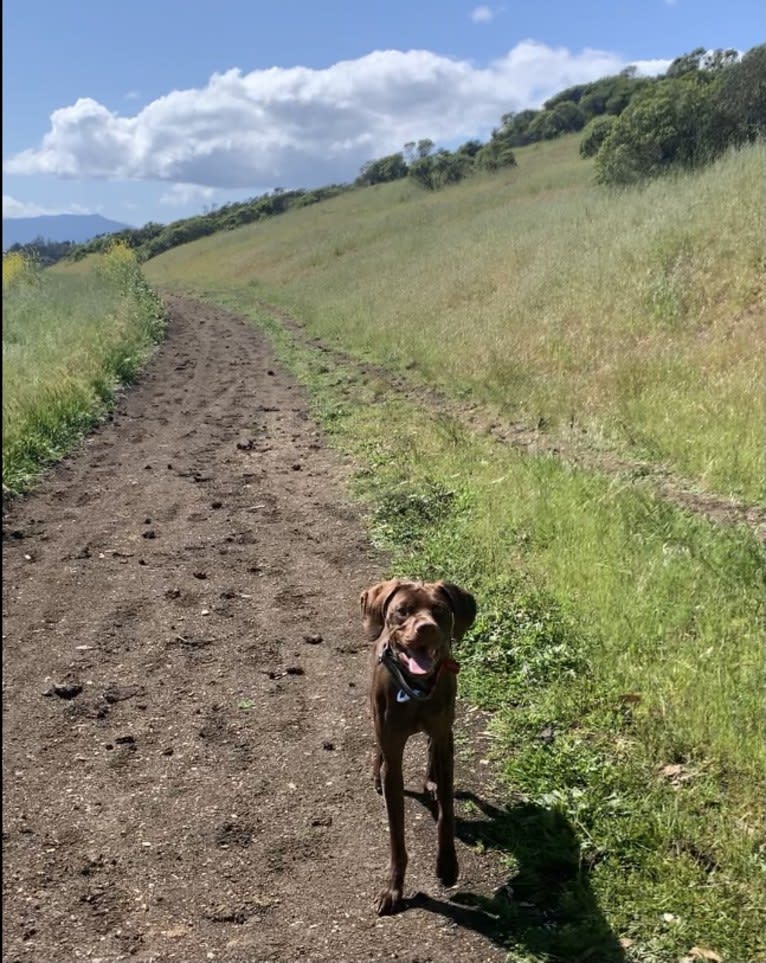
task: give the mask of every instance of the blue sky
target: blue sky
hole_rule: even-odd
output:
[[[3,216],[69,212],[96,213],[133,225],[169,221],[276,188],[306,187],[351,180],[365,161],[399,149],[408,141],[430,136],[438,145],[453,146],[471,137],[485,138],[504,112],[537,106],[556,91],[638,64],[640,72],[660,73],[671,59],[696,47],[748,49],[763,42],[764,18],[761,0],[600,0],[481,3],[427,0],[374,4],[297,0],[263,3],[240,0],[80,0],[69,4],[56,0],[5,0],[3,7]]]

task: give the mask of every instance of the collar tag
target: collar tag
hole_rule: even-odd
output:
[[[396,696],[396,701],[400,703],[404,703],[410,701],[411,697],[405,692],[401,690],[398,690]],[[424,694],[418,690],[413,690],[417,698],[418,697]]]

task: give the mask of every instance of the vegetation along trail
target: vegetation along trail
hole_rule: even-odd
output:
[[[427,893],[409,912],[379,921],[372,910],[388,858],[383,804],[372,788],[368,765],[367,653],[357,626],[356,598],[384,570],[343,492],[345,465],[323,445],[301,390],[276,362],[264,335],[226,312],[188,300],[170,299],[170,332],[134,389],[124,395],[113,417],[45,477],[35,493],[12,502],[4,518],[4,626],[3,630],[5,919],[2,956],[7,961],[101,959],[503,960],[505,956],[488,914],[450,902],[434,876],[435,834],[429,815],[414,797],[407,801],[411,891]],[[475,796],[458,804],[460,839],[475,842],[492,819],[491,786],[481,780],[482,714],[465,710],[461,728],[476,735],[459,750],[457,785]],[[484,906],[504,878],[498,854],[459,842],[462,876],[457,890]],[[410,751],[408,785],[417,785],[424,754]]]

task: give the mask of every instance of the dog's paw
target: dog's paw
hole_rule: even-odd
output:
[[[459,867],[455,849],[444,852],[440,852],[437,858],[436,873],[438,878],[445,887],[451,887],[456,883],[459,875]]]
[[[402,892],[398,889],[387,888],[381,892],[378,898],[377,907],[376,911],[378,916],[392,915],[398,912],[402,907]]]
[[[438,819],[439,808],[437,794],[437,785],[433,780],[427,779],[423,785],[423,803],[430,812],[434,820]]]

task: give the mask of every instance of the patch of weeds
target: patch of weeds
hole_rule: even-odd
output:
[[[436,482],[430,482],[420,486],[402,485],[379,493],[375,504],[372,523],[374,539],[381,547],[410,549],[422,543],[433,527],[443,522],[452,513],[455,500],[455,492]]]
[[[587,673],[587,664],[582,652],[582,645],[574,622],[564,614],[556,600],[547,593],[535,588],[520,577],[515,581],[507,580],[482,592],[476,622],[460,645],[459,657],[466,672],[466,681],[472,698],[487,708],[496,708],[507,704],[518,705],[536,698],[535,690],[557,680],[570,680]]]

